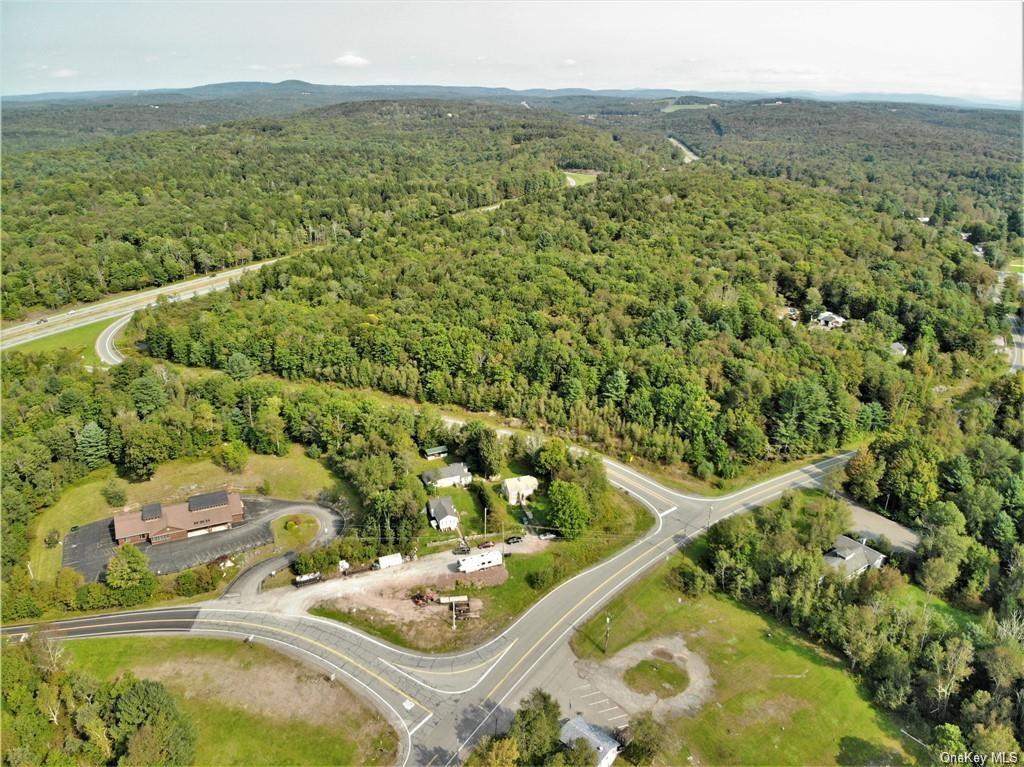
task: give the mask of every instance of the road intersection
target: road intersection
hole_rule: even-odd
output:
[[[257,641],[292,654],[343,681],[376,705],[398,730],[403,742],[399,764],[446,765],[460,762],[477,739],[506,725],[517,701],[538,683],[539,667],[555,651],[564,653],[572,632],[625,587],[715,522],[764,504],[788,490],[816,485],[853,455],[846,453],[786,473],[734,493],[713,498],[681,493],[617,461],[604,458],[609,483],[642,503],[655,516],[655,524],[645,535],[616,554],[558,585],[495,638],[467,652],[430,655],[401,649],[348,626],[312,616],[280,614],[261,607],[261,594],[237,601],[217,600],[180,608],[155,609],[75,619],[48,624],[44,631],[61,639],[123,635],[184,632]],[[4,628],[6,636],[25,632],[25,627]]]

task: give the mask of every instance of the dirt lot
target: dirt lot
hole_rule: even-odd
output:
[[[365,611],[377,619],[382,619],[388,624],[394,626],[422,624],[424,628],[442,625],[442,620],[450,616],[450,606],[432,603],[422,606],[415,605],[411,597],[415,593],[459,591],[460,585],[471,585],[477,587],[498,586],[508,579],[508,571],[502,566],[471,574],[448,572],[431,576],[420,573],[404,574],[400,577],[376,581],[373,588],[347,591],[343,598],[323,601],[323,605],[342,612],[357,613]],[[475,598],[470,598],[470,611],[478,614],[482,607],[482,600]]]

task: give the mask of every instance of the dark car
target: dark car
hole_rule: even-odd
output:
[[[485,541],[478,546],[479,549],[488,549],[494,547],[495,543],[492,541]]]
[[[461,545],[452,551],[456,555],[468,555],[470,552],[470,547],[465,545]]]
[[[515,544],[521,543],[523,539],[519,536],[512,536],[507,538],[505,542],[510,545]]]

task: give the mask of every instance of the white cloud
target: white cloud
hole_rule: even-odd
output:
[[[72,78],[78,76],[78,71],[70,68],[62,68],[55,70],[51,73],[51,77],[58,78]]]
[[[246,68],[250,70],[257,71],[266,71],[272,68],[268,66],[263,64],[249,64]]]
[[[370,64],[369,60],[353,52],[345,52],[344,54],[334,59],[334,64],[342,67],[351,68],[365,68]]]
[[[570,58],[563,59],[562,65],[566,67],[571,67],[576,66],[578,62],[574,59]]]

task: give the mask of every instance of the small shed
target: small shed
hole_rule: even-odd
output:
[[[445,459],[448,454],[448,448],[444,445],[440,445],[436,446],[430,447],[424,449],[423,452],[424,457],[428,460]]]
[[[596,767],[609,767],[613,764],[620,749],[619,743],[602,729],[589,723],[582,716],[578,716],[565,722],[560,730],[560,741],[567,746],[571,745],[582,738],[592,746],[597,755]]]

